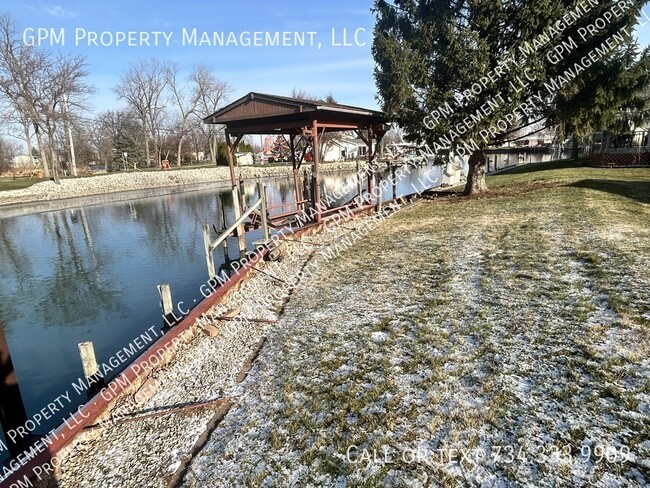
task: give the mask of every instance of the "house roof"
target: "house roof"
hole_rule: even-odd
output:
[[[383,112],[353,106],[316,100],[310,100],[251,92],[223,108],[204,118],[204,122],[210,124],[225,124],[231,134],[280,133],[289,134],[299,132],[299,128],[311,126],[315,120],[318,125],[326,130],[346,130],[358,128],[367,128],[375,126],[383,126],[385,121]]]

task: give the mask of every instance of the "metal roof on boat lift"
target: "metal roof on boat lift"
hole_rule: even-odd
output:
[[[203,119],[206,124],[224,124],[231,135],[261,134],[301,134],[302,128],[311,127],[315,120],[320,129],[327,131],[339,131],[372,129],[376,133],[384,133],[386,121],[383,112],[352,106],[316,100],[310,100],[251,92]]]

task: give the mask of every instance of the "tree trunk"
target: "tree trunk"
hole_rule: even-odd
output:
[[[571,159],[578,159],[579,155],[579,141],[577,136],[573,134],[572,139],[572,144]]]
[[[177,166],[180,167],[181,167],[182,157],[182,151],[183,139],[182,136],[179,140],[177,150]]]
[[[54,181],[57,185],[61,185],[61,181],[59,179],[59,167],[58,160],[56,156],[56,151],[54,148],[54,144],[52,141],[50,144],[50,159],[52,159],[52,176],[54,176]]]
[[[36,166],[33,153],[33,147],[31,138],[31,134],[29,128],[29,123],[25,123],[23,127],[24,127],[25,140],[27,148],[30,161],[31,169],[34,169]]]
[[[60,184],[59,173],[59,163],[56,151],[55,128],[51,120],[46,120],[45,124],[48,138],[49,150],[50,154],[52,174],[54,183]]]
[[[149,140],[147,135],[145,135],[145,149],[146,163],[145,167],[149,167],[150,165],[150,155]]]
[[[68,124],[67,130],[67,134],[69,141],[69,145],[70,167],[70,172],[72,176],[78,176],[77,171],[76,160],[76,156],[74,146],[72,131],[70,126]]]
[[[68,138],[69,150],[69,156],[70,172],[73,177],[79,176],[77,174],[76,157],[75,153],[73,137],[71,124],[68,118],[68,108],[67,95],[64,99],[64,110],[66,116],[64,120],[65,131]]]
[[[42,164],[45,178],[49,179],[51,176],[49,169],[48,160],[45,149],[41,134],[39,130],[38,126],[35,126],[35,130],[39,152],[41,159]]]
[[[465,189],[465,195],[476,195],[485,192],[487,188],[485,181],[485,159],[483,151],[480,149],[476,149],[471,155],[468,162],[469,167]]]
[[[213,164],[217,164],[217,137],[216,132],[210,136],[209,145],[211,159]]]
[[[604,131],[604,139],[601,144],[601,154],[609,149],[610,139],[611,136],[609,131]]]

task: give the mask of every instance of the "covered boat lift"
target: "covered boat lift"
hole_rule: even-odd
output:
[[[372,200],[374,175],[372,162],[380,142],[387,130],[383,112],[322,101],[287,97],[252,92],[203,119],[206,124],[225,124],[225,136],[228,149],[228,158],[231,180],[233,187],[237,185],[235,170],[235,149],[245,135],[275,135],[288,136],[291,155],[295,192],[296,214],[301,202],[299,171],[308,147],[313,154],[311,203],[314,209],[316,222],[320,223],[322,215],[320,188],[320,148],[323,135],[328,132],[354,131],[367,146],[367,155],[368,192]],[[305,147],[299,157],[297,149],[300,145]]]

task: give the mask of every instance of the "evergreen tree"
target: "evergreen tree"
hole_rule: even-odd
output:
[[[621,107],[639,97],[640,89],[648,84],[648,49],[640,55],[632,32],[644,1],[614,2],[551,0],[531,2],[496,0],[376,0],[374,10],[377,18],[372,52],[376,62],[375,76],[384,112],[406,130],[407,139],[428,143],[435,152],[451,150],[470,157],[466,194],[485,191],[483,148],[506,141],[512,132],[543,119],[552,125],[562,124],[566,130],[577,134],[597,127],[612,119]]]
[[[216,164],[221,165],[228,166],[228,154],[227,143],[224,141],[222,141],[217,143],[217,159]],[[240,142],[235,149],[234,153],[239,153],[254,152],[253,147],[248,143],[244,142]],[[237,166],[237,162],[235,160],[235,166]]]
[[[126,161],[129,166],[135,167],[144,160],[141,149],[132,136],[125,130],[120,129],[117,134],[114,141],[114,150],[113,163],[117,165],[121,168],[124,168],[124,155],[126,152]]]

